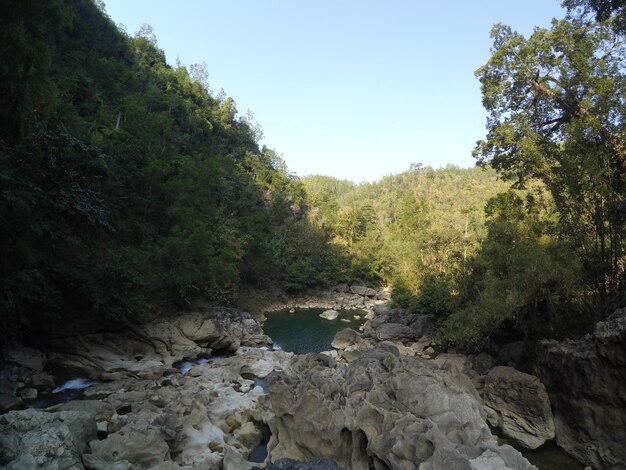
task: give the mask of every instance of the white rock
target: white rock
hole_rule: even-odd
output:
[[[320,318],[328,320],[336,320],[339,315],[339,313],[335,310],[327,310],[325,311],[319,315]]]

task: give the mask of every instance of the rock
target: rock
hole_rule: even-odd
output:
[[[626,468],[626,395],[623,388],[626,381],[626,309],[618,309],[606,320],[597,324],[592,335],[577,341],[540,341],[536,348],[534,372],[546,386],[553,408],[557,445],[580,461],[590,465],[595,469],[614,468]]]
[[[547,392],[544,386],[537,377],[521,372],[509,367],[500,366],[492,369],[487,376],[484,385],[484,403],[490,425],[501,429],[504,435],[512,439],[525,448],[534,449],[553,438],[555,434],[554,423]]]
[[[39,351],[16,343],[5,343],[2,348],[2,356],[4,361],[34,370],[38,372],[42,371],[44,369],[47,360],[45,355]]]
[[[435,326],[433,320],[424,315],[411,314],[403,309],[397,309],[379,308],[382,306],[375,306],[374,311],[378,314],[375,318],[369,321],[365,324],[364,333],[368,336],[374,337],[380,340],[392,340],[402,342],[415,341],[425,336],[432,336],[435,330]]]
[[[83,454],[82,459],[83,463],[85,467],[91,470],[133,470],[137,468],[129,462],[124,460],[111,463],[107,461],[97,457],[92,454]]]
[[[96,425],[92,415],[84,412],[66,411],[54,413],[30,409],[28,410],[12,411],[0,416],[0,466],[11,470],[37,468],[44,468],[52,470],[71,469],[82,469],[81,456],[86,449],[86,441],[96,438]]]
[[[338,284],[332,289],[336,292],[341,293],[345,293],[349,291],[349,289],[348,285],[344,283],[339,283],[341,284]]]
[[[495,362],[494,358],[485,352],[482,352],[472,358],[472,367],[478,374],[483,375],[487,374],[494,366]]]
[[[485,421],[485,416],[477,394],[467,377],[447,365],[442,369],[432,362],[413,357],[400,357],[396,345],[386,342],[362,354],[358,360],[348,364],[337,364],[326,356],[315,354],[294,357],[286,371],[269,377],[270,392],[269,396],[275,416],[269,422],[272,435],[268,448],[272,459],[287,458],[304,461],[312,455],[334,460],[338,466],[355,470],[382,469],[468,469],[476,459],[489,460],[491,468],[534,468],[516,451],[508,446],[498,447]],[[521,464],[514,467],[509,464],[514,460]]]
[[[378,304],[373,307],[373,310],[376,315],[381,315],[389,313],[391,310],[389,303],[384,303],[382,304]]]
[[[336,320],[339,314],[336,310],[327,310],[325,311],[319,315],[320,318],[328,320]]]
[[[144,430],[136,429],[130,429],[122,434],[118,433],[108,435],[106,439],[98,441],[94,440],[90,442],[91,453],[96,457],[107,463],[117,463],[121,461],[128,461],[140,466],[147,468],[158,464],[166,460],[169,456],[169,448],[167,444],[159,431],[151,429]]]
[[[332,347],[336,349],[345,349],[349,346],[353,345],[360,339],[361,335],[357,332],[349,328],[347,328],[338,332],[335,336],[331,344]]]
[[[281,458],[266,467],[261,468],[257,467],[254,467],[250,470],[344,470],[338,466],[332,460],[326,459],[315,458],[307,462],[302,462],[287,458]]]
[[[20,397],[24,400],[35,400],[37,397],[38,393],[37,389],[33,388],[25,388],[20,391]]]
[[[55,381],[53,376],[46,372],[40,372],[32,375],[31,380],[31,386],[38,388],[46,388],[51,389],[55,388]]]
[[[383,289],[379,289],[376,294],[375,298],[378,300],[382,300],[387,301],[391,299],[391,293]]]
[[[401,342],[406,341],[414,341],[419,339],[414,330],[408,326],[396,323],[386,323],[381,325],[376,329],[375,336],[379,341],[386,341],[388,340]]]
[[[476,374],[472,368],[470,359],[466,356],[462,354],[443,353],[439,355],[432,361],[441,367],[449,366],[457,368],[458,371],[466,375],[470,378]]]
[[[367,320],[372,320],[376,315],[373,309],[369,308],[366,308],[365,311],[364,319]]]
[[[374,289],[362,286],[356,286],[352,285],[354,286],[350,286],[350,292],[356,295],[370,297],[375,297],[377,293],[378,292]]]
[[[118,380],[129,377],[137,377],[151,379],[158,378],[176,362],[181,360],[210,354],[212,350],[225,350],[234,352],[242,345],[262,346],[272,344],[271,339],[264,335],[259,324],[246,312],[225,308],[215,308],[206,312],[185,314],[169,319],[161,319],[142,325],[131,327],[123,331],[108,333],[99,333],[59,339],[54,339],[50,347],[58,352],[50,353],[49,362],[56,367],[78,370],[88,377],[103,381]]]

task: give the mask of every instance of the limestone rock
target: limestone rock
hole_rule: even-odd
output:
[[[328,320],[336,320],[339,314],[336,310],[326,310],[319,315],[320,318]]]
[[[534,468],[514,450],[505,446],[505,451],[500,450],[490,432],[477,393],[466,376],[449,366],[442,368],[431,362],[415,357],[400,356],[397,347],[391,343],[381,343],[375,348],[363,353],[359,359],[349,364],[336,363],[327,356],[316,354],[294,357],[286,371],[269,377],[270,398],[275,416],[269,423],[272,435],[268,448],[273,461],[283,457],[304,461],[311,455],[332,459],[341,467],[359,470],[374,468],[413,469],[471,469],[471,461],[483,457],[500,466],[492,468]],[[516,467],[508,466],[512,455],[523,464]],[[507,453],[507,458],[500,456],[501,451]]]
[[[525,448],[534,449],[554,437],[555,428],[548,395],[544,386],[537,377],[521,372],[509,367],[501,366],[492,369],[487,376],[484,385],[484,399],[488,420],[492,426],[500,428],[505,436],[511,438]]]
[[[337,466],[332,460],[326,459],[315,458],[307,462],[302,462],[287,458],[282,458],[262,469],[258,467],[254,467],[250,470],[343,470],[342,468]]]
[[[160,432],[152,429],[144,430],[132,429],[122,434],[118,433],[109,435],[106,439],[100,441],[96,440],[90,442],[91,452],[94,456],[103,461],[110,463],[117,463],[121,461],[128,461],[139,466],[146,468],[156,465],[166,460],[169,456],[169,448]]]
[[[2,356],[4,361],[31,369],[38,372],[42,371],[46,364],[46,355],[39,351],[22,345],[17,343],[8,343],[2,346]]]
[[[49,362],[55,366],[77,370],[92,378],[99,380],[118,380],[130,377],[154,379],[159,377],[176,362],[181,360],[210,354],[213,349],[235,351],[242,345],[251,345],[255,346],[272,344],[271,339],[264,335],[260,326],[247,312],[225,308],[216,308],[205,312],[188,313],[169,319],[162,319],[129,328],[123,331],[91,334],[52,340],[51,348],[58,351],[50,355]]]
[[[30,409],[19,411],[12,411],[0,416],[0,466],[12,470],[34,468],[44,468],[52,470],[71,469],[82,469],[81,456],[86,449],[86,441],[96,438],[96,425],[93,416],[85,412],[68,411],[53,413]]]
[[[435,329],[433,320],[426,316],[422,315],[411,314],[403,309],[390,309],[377,305],[373,308],[377,315],[375,318],[367,322],[364,326],[364,332],[365,336],[374,337],[381,341],[389,340],[401,342],[414,342],[425,336],[433,336]]]
[[[537,346],[534,372],[546,386],[553,407],[557,445],[574,457],[596,469],[606,469],[626,468],[626,395],[623,390],[626,379],[626,309],[619,309],[606,320],[597,324],[592,335],[577,341],[541,341]]]
[[[345,349],[348,347],[353,345],[360,339],[361,335],[357,332],[349,328],[347,328],[338,332],[335,336],[331,344],[332,347],[336,349]]]
[[[378,292],[374,289],[362,286],[358,286],[352,285],[354,286],[350,286],[350,292],[357,295],[371,297],[375,297],[377,293]]]

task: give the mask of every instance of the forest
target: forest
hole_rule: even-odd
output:
[[[626,6],[620,1],[564,0],[569,15],[525,38],[502,23],[492,29],[493,45],[489,61],[476,71],[487,115],[487,136],[475,146],[476,168],[432,167],[415,162],[405,172],[362,184],[318,174],[300,178],[289,171],[279,152],[260,145],[260,127],[251,116],[240,116],[234,99],[208,90],[206,65],[170,65],[148,25],[132,36],[120,31],[97,3],[90,0],[8,1],[0,18],[0,151],[1,269],[0,327],[7,339],[46,329],[46,324],[88,317],[107,326],[142,321],[160,314],[232,302],[241,286],[294,291],[346,281],[391,286],[394,304],[434,318],[439,324],[439,341],[475,351],[512,338],[564,338],[583,334],[593,322],[625,303],[626,131]]]

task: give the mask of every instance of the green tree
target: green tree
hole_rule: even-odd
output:
[[[440,339],[468,348],[482,348],[498,332],[508,327],[518,334],[505,340],[517,339],[521,335],[532,338],[553,337],[570,330],[562,327],[570,320],[574,322],[580,319],[575,314],[579,305],[576,298],[580,288],[581,265],[577,257],[571,255],[572,245],[553,236],[556,224],[546,205],[538,202],[537,198],[529,196],[525,202],[516,192],[508,191],[490,200],[486,207],[488,233],[472,263],[472,272],[463,285],[463,305],[446,319],[439,331]]]
[[[492,31],[494,46],[488,63],[477,71],[483,94],[483,104],[489,113],[487,140],[478,142],[475,152],[479,164],[490,165],[521,189],[534,179],[541,181],[551,193],[559,216],[558,234],[570,242],[586,266],[586,281],[592,288],[590,297],[597,309],[604,309],[623,302],[624,219],[620,210],[625,195],[623,178],[626,159],[624,110],[626,105],[626,80],[623,72],[626,58],[623,41],[608,26],[586,21],[554,20],[551,29],[538,29],[527,39],[503,25],[496,25]]]

